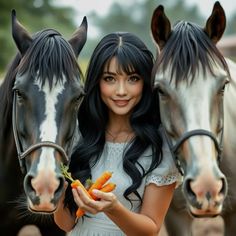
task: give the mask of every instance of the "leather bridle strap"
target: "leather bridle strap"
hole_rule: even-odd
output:
[[[220,162],[222,158],[222,152],[223,132],[223,128],[222,131],[220,139],[220,142],[218,142],[214,134],[206,130],[200,129],[198,129],[186,132],[175,144],[176,145],[173,145],[163,125],[162,126],[161,124],[160,129],[169,147],[170,151],[175,163],[177,168],[182,176],[183,174],[184,176],[184,171],[181,165],[181,163],[179,159],[177,154],[178,150],[183,143],[188,139],[191,137],[196,136],[203,135],[201,136],[206,136],[210,137],[213,141],[215,145],[216,149],[218,153],[218,162]]]
[[[37,149],[41,148],[42,147],[49,147],[53,148],[58,151],[61,155],[63,159],[63,163],[68,163],[69,159],[68,156],[63,148],[57,144],[53,142],[49,141],[44,141],[34,144],[29,147],[24,151],[23,152],[22,148],[20,144],[20,141],[17,130],[16,121],[16,91],[14,91],[13,98],[12,120],[12,124],[14,137],[17,151],[18,158],[20,165],[21,170],[23,174],[26,172],[25,162],[25,158],[31,153]]]

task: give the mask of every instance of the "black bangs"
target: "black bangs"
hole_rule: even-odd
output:
[[[37,77],[41,80],[44,85],[46,78],[49,82],[51,88],[52,86],[52,82],[54,77],[61,81],[64,75],[68,79],[73,79],[76,77],[81,76],[81,72],[77,63],[73,50],[68,42],[55,30],[49,29],[50,30],[45,30],[35,34],[34,39],[32,45],[29,49],[26,54],[22,59],[19,68],[19,74],[29,73],[29,76]]]
[[[123,45],[118,48],[114,56],[117,58],[118,64],[119,65],[118,69],[118,73],[120,73],[123,71],[127,74],[136,73],[140,74],[142,76],[146,74],[146,70],[145,70],[143,62],[144,60],[143,56],[135,47]],[[142,70],[144,69],[145,71]]]

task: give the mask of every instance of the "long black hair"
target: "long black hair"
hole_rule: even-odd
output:
[[[98,44],[93,53],[88,67],[85,84],[85,90],[86,94],[78,113],[79,129],[82,136],[72,156],[69,168],[72,176],[79,179],[84,183],[86,179],[91,178],[91,168],[99,159],[103,151],[105,140],[105,132],[108,120],[108,109],[101,99],[100,94],[99,82],[105,66],[115,57],[118,60],[119,70],[129,74],[131,70],[140,75],[143,79],[144,83],[141,101],[136,105],[130,118],[130,123],[132,128],[135,133],[135,137],[124,154],[123,159],[123,165],[124,171],[132,178],[132,184],[124,191],[124,197],[129,200],[129,194],[133,193],[142,201],[141,197],[136,190],[141,184],[143,177],[159,165],[161,161],[161,154],[162,140],[158,133],[158,127],[160,123],[160,119],[158,103],[153,96],[151,74],[153,66],[153,55],[139,38],[130,33],[111,33],[104,37]],[[149,169],[145,171],[139,163],[139,158],[150,145],[154,153],[146,158],[151,158],[151,163]],[[72,203],[72,197],[67,190],[65,202],[69,207],[72,212],[76,206]],[[137,169],[137,164],[141,170]]]

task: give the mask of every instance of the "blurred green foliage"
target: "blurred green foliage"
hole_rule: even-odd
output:
[[[0,71],[3,71],[17,50],[12,39],[11,34],[11,10],[14,9],[16,10],[17,18],[27,29],[32,34],[44,28],[53,28],[57,30],[65,35],[71,35],[76,28],[74,20],[76,13],[73,8],[69,7],[58,7],[54,5],[52,0],[1,0],[0,3]]]
[[[134,33],[140,37],[155,54],[155,47],[151,35],[150,29],[152,13],[157,6],[161,4],[164,6],[165,12],[171,22],[172,26],[177,20],[184,20],[193,22],[198,24],[204,27],[206,21],[212,11],[214,2],[205,6],[209,8],[209,15],[207,18],[202,15],[198,7],[194,5],[190,7],[186,4],[188,0],[145,0],[143,1],[137,1],[129,7],[125,7],[115,2],[111,7],[109,13],[106,17],[102,17],[96,14],[91,15],[91,21],[97,26],[100,31],[100,37],[108,33],[116,31],[128,31]],[[225,35],[232,34],[236,32],[236,12],[233,17],[229,18],[226,13],[227,25]],[[223,0],[222,5],[223,7]]]
[[[197,6],[188,7],[185,0],[140,0],[138,1],[127,1],[127,4],[115,3],[111,6],[107,15],[103,17],[94,12],[87,15],[88,21],[88,39],[78,61],[82,68],[82,71],[85,72],[89,58],[96,45],[101,38],[108,33],[116,31],[128,31],[134,33],[140,37],[155,54],[156,50],[150,32],[150,24],[153,11],[160,3],[165,7],[165,11],[172,24],[178,20],[186,20],[194,22],[204,26],[207,17],[203,17]],[[32,33],[36,32],[44,28],[52,28],[57,30],[67,38],[69,38],[76,28],[79,26],[80,22],[75,22],[79,15],[83,19],[84,13],[79,11],[75,12],[75,8],[71,7],[58,7],[59,0],[0,0],[0,74],[3,73],[10,60],[16,52],[16,47],[13,42],[11,35],[11,11],[14,7],[16,11],[18,20]],[[236,33],[236,12],[230,19],[227,15],[227,26],[225,35]],[[89,28],[91,24],[97,27],[99,34],[96,38],[91,37]],[[209,15],[213,7],[213,2],[205,7],[209,7]],[[92,4],[92,0],[88,0],[88,4]],[[81,2],[78,0],[78,5]]]

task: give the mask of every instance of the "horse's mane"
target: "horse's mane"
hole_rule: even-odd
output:
[[[37,33],[33,36],[33,40],[31,45],[28,49],[23,58],[19,52],[13,60],[8,69],[4,80],[0,88],[0,99],[1,103],[0,110],[0,117],[1,127],[7,127],[7,124],[11,123],[12,92],[12,88],[14,84],[15,78],[17,73],[22,74],[27,73],[28,76],[33,77],[37,77],[44,84],[47,79],[51,88],[52,86],[53,77],[59,80],[62,80],[63,76],[67,79],[74,79],[82,76],[81,70],[78,65],[72,48],[68,42],[56,31],[52,29],[47,29]]]
[[[43,84],[47,78],[51,87],[52,85],[52,81],[54,77],[61,79],[63,78],[63,74],[67,79],[74,79],[74,77],[78,77],[79,72],[80,72],[73,50],[68,42],[62,37],[60,33],[52,29],[49,29],[36,33],[32,44],[30,48],[28,49],[19,66],[19,74],[29,73],[31,77],[32,76],[41,79]]]
[[[191,84],[194,79],[201,65],[204,75],[208,69],[214,76],[213,63],[220,63],[223,69],[229,74],[229,70],[226,62],[223,56],[202,28],[196,24],[190,22],[180,21],[175,25],[167,42],[163,49],[160,53],[154,68],[154,71],[158,70],[160,65],[163,72],[167,69],[168,65],[171,65],[170,70],[171,80],[175,79],[176,86],[180,80],[187,80],[187,83]]]

